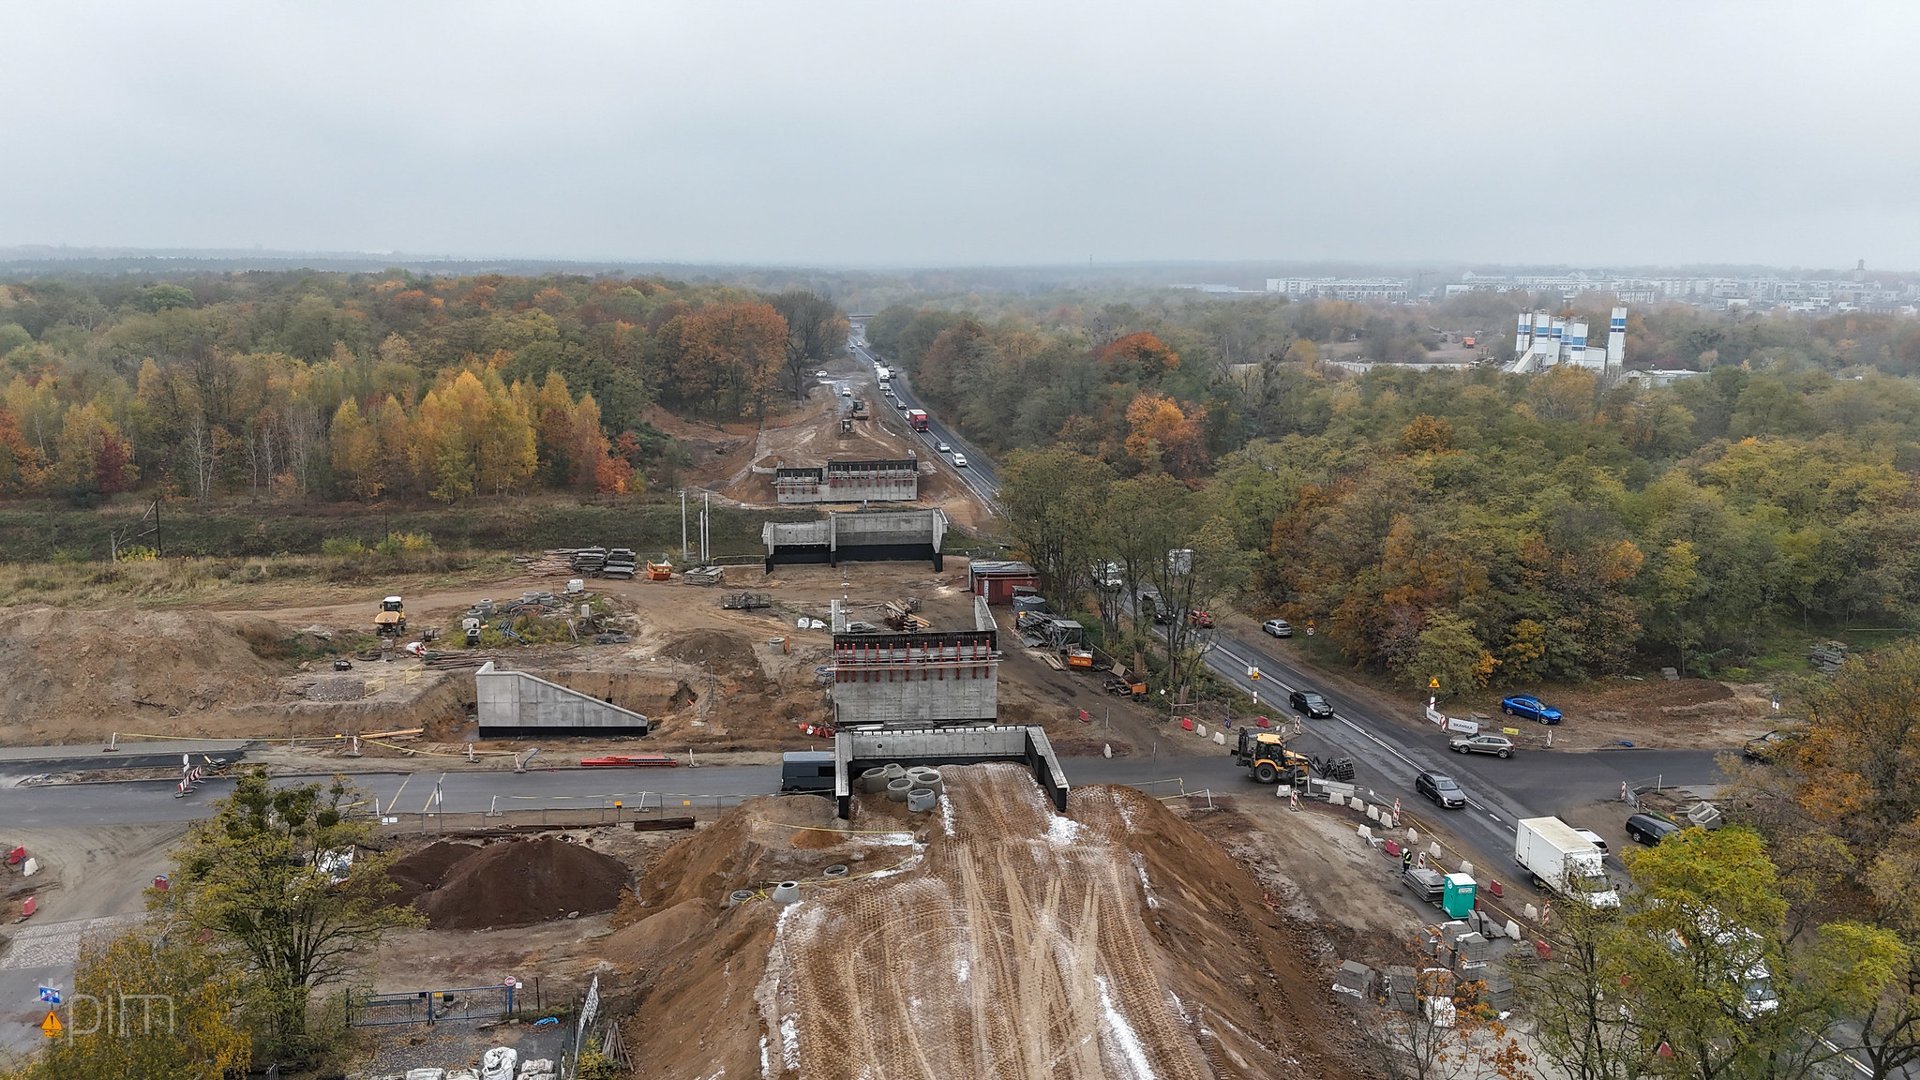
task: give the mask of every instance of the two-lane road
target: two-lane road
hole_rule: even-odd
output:
[[[952,468],[955,475],[991,510],[997,510],[999,482],[995,466],[970,443],[949,426],[943,423],[913,391],[905,374],[868,346],[862,334],[853,341],[855,355],[874,366],[887,365],[891,371],[888,385],[902,403],[901,408],[893,411],[904,424],[904,410],[916,408],[927,410],[929,414],[929,430],[919,436],[930,450],[943,441],[967,457],[968,465],[963,468]],[[893,408],[883,397],[875,405],[876,410]],[[949,458],[947,465],[953,467]]]

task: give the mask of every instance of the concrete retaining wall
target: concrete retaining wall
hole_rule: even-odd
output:
[[[935,571],[943,569],[941,549],[947,525],[946,515],[938,509],[907,511],[859,511],[830,514],[825,522],[769,522],[763,526],[763,541],[767,549],[766,571],[782,563],[861,561],[929,558]]]
[[[843,820],[851,816],[852,782],[863,770],[895,762],[905,765],[975,764],[996,761],[1017,761],[1027,766],[1056,809],[1064,814],[1070,789],[1056,754],[1041,727],[983,726],[955,728],[839,731],[835,737],[836,784],[835,791],[838,814]]]
[[[500,670],[490,661],[475,672],[479,735],[484,738],[536,735],[566,736],[645,735],[650,730],[648,717],[527,673]]]

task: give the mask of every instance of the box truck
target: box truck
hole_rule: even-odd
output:
[[[1617,908],[1620,902],[1615,886],[1606,876],[1601,851],[1558,817],[1523,818],[1517,824],[1514,856],[1516,863],[1531,874],[1536,884],[1596,908]]]

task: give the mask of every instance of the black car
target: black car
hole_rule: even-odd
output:
[[[1289,704],[1291,708],[1311,718],[1332,718],[1334,714],[1333,706],[1319,692],[1296,690],[1289,694]]]
[[[1656,845],[1669,836],[1682,830],[1683,826],[1663,816],[1647,813],[1635,813],[1628,818],[1625,827],[1628,838],[1647,847]]]
[[[1422,771],[1416,777],[1415,788],[1418,793],[1425,796],[1444,808],[1460,808],[1466,806],[1466,798],[1463,791],[1449,775],[1431,771]]]

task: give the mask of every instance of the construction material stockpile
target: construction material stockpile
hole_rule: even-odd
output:
[[[428,846],[396,861],[388,875],[399,885],[392,898],[422,911],[433,929],[476,929],[523,926],[569,917],[613,910],[630,881],[629,869],[620,861],[584,846],[547,836],[534,839],[505,841],[482,846],[442,842]]]

